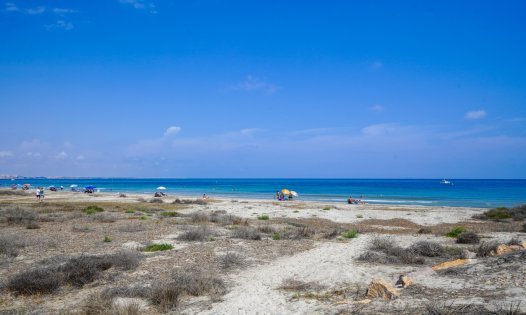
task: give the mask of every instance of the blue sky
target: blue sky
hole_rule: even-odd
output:
[[[160,1],[118,0],[96,1],[8,1],[0,5],[0,130],[0,173],[36,176],[179,177],[251,177],[526,178],[526,25],[524,1],[432,1]]]

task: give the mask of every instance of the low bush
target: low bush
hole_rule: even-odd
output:
[[[250,240],[261,240],[261,235],[258,230],[255,229],[255,228],[243,226],[233,230],[231,236],[233,238],[243,239]]]
[[[94,205],[91,205],[89,206],[83,210],[86,214],[91,215],[100,212],[104,212],[104,209],[98,206]]]
[[[463,227],[454,227],[450,232],[446,233],[446,236],[449,237],[455,238],[459,236],[462,233],[466,231],[467,230]]]
[[[511,240],[507,242],[507,245],[515,245],[520,246],[522,245],[522,241],[518,238],[514,237],[515,238],[509,239]]]
[[[150,199],[149,202],[150,203],[158,203],[160,204],[165,202],[161,199],[157,198],[152,198],[154,199]]]
[[[18,273],[9,279],[6,285],[7,289],[18,294],[30,295],[35,294],[47,294],[52,293],[58,290],[61,284],[61,275],[55,271],[48,268],[37,268],[23,271]]]
[[[193,205],[191,204],[200,205],[207,205],[207,201],[205,200],[200,199],[190,200],[184,199],[182,200],[178,198],[177,198],[171,203],[176,204]]]
[[[325,206],[325,208],[324,206],[322,210],[327,211],[328,211],[332,208],[329,206]]]
[[[117,221],[117,218],[113,215],[109,214],[97,213],[91,217],[94,221],[102,223],[113,223]]]
[[[178,236],[177,240],[188,241],[204,241],[208,240],[211,235],[211,234],[207,227],[205,226],[201,226],[203,227],[193,228],[191,229],[182,233],[182,234]]]
[[[309,227],[305,226],[300,226],[302,227],[289,228],[285,228],[282,232],[282,239],[297,240],[311,237],[315,234],[315,230]]]
[[[103,242],[112,242],[112,238],[111,237],[106,235],[105,237],[104,235]]]
[[[39,217],[36,212],[24,209],[17,206],[18,207],[9,208],[2,212],[0,216],[3,216],[8,224],[13,225],[27,225],[38,221]]]
[[[416,232],[419,234],[431,234],[432,232],[433,231],[429,228],[425,228],[425,227],[420,229]]]
[[[281,240],[282,237],[281,237],[280,233],[276,232],[274,233],[273,233],[271,237],[272,237],[273,240]]]
[[[368,251],[358,257],[358,260],[363,261],[370,262],[394,264],[422,264],[426,261],[423,257],[419,257],[417,251],[410,248],[402,248],[398,246],[391,240],[384,238],[376,238],[371,241],[371,244],[370,248],[374,251]],[[427,249],[427,245],[425,246],[418,246],[417,248]]]
[[[191,222],[197,223],[201,223],[210,221],[210,216],[206,213],[202,211],[197,211],[189,214],[189,215]]]
[[[178,213],[173,211],[169,212],[162,212],[160,215],[164,217],[177,217],[178,215]]]
[[[260,220],[269,220],[269,216],[265,214],[257,216],[257,219]]]
[[[220,211],[214,211],[210,216],[210,220],[211,222],[218,223],[222,225],[238,225],[242,223],[243,219],[239,217],[234,215],[226,214],[226,212]]]
[[[164,243],[162,244],[150,244],[145,247],[144,251],[149,252],[162,251],[169,250],[173,249],[173,246],[169,244],[164,244]]]
[[[217,260],[219,267],[224,270],[228,270],[232,269],[236,267],[243,266],[245,263],[245,258],[241,255],[237,253],[233,252],[227,252],[227,253],[218,257]]]
[[[37,221],[29,221],[28,223],[27,221],[26,228],[29,229],[40,229],[40,226]]]
[[[463,244],[477,244],[480,242],[480,238],[476,233],[472,232],[463,232],[459,234],[457,238],[456,243]]]
[[[72,232],[80,232],[84,233],[91,232],[92,230],[89,226],[85,225],[73,225],[71,229]]]
[[[14,257],[18,256],[18,250],[24,247],[25,247],[25,245],[20,236],[18,236],[7,234],[1,234],[0,237],[0,254],[9,257]]]
[[[117,229],[121,232],[132,233],[144,231],[146,230],[146,227],[142,224],[128,224],[120,227]]]
[[[484,220],[501,220],[505,219],[524,220],[526,219],[526,205],[520,205],[511,208],[503,207],[494,208],[484,212],[485,213],[475,215],[474,218]]]
[[[352,229],[354,230],[347,231],[342,234],[343,237],[346,238],[350,239],[351,238],[356,238],[358,235],[358,231],[356,229]]]
[[[485,242],[481,243],[477,249],[477,256],[480,257],[485,257],[490,256],[491,252],[494,252],[497,248],[499,245],[500,244],[496,241],[487,241],[489,242]]]
[[[439,244],[434,242],[426,241],[419,241],[409,247],[409,250],[414,253],[423,256],[430,257],[434,257],[441,256],[444,252],[444,251],[443,247]]]
[[[287,291],[300,292],[305,292],[320,291],[326,288],[325,287],[325,286],[318,284],[320,283],[312,282],[307,282],[299,280],[296,280],[292,278],[289,278],[284,281],[278,288],[279,289]]]
[[[115,304],[114,298],[107,295],[101,294],[94,294],[89,296],[85,303],[82,307],[80,314],[91,315],[138,315],[143,313],[139,304],[135,302],[122,304]]]
[[[277,230],[273,227],[269,225],[262,225],[257,228],[261,233],[270,234],[277,232],[275,231]]]

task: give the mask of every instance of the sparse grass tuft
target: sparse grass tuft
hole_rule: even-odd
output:
[[[169,211],[165,212],[162,212],[160,215],[164,217],[177,217],[178,215],[178,213],[174,211]]]
[[[91,215],[100,212],[104,212],[104,209],[96,205],[91,205],[89,206],[83,210],[86,214]]]
[[[332,208],[329,206],[325,206],[325,208],[324,206],[322,210],[327,211],[328,211]]]
[[[326,288],[325,287],[325,286],[318,284],[320,283],[312,282],[305,282],[300,280],[296,280],[292,278],[289,278],[284,281],[278,288],[279,289],[287,291],[299,292],[303,292],[320,291]]]
[[[218,257],[217,260],[219,267],[224,270],[229,270],[239,266],[243,266],[245,263],[245,258],[241,255],[237,253],[233,252],[227,252],[227,253]]]
[[[238,228],[233,230],[232,233],[231,237],[234,238],[244,239],[249,240],[261,240],[261,235],[258,230],[255,229],[255,228],[242,226]]]
[[[459,234],[457,238],[456,243],[463,244],[477,244],[480,242],[480,238],[476,233],[472,232],[463,232]]]
[[[117,221],[117,219],[114,215],[102,213],[98,213],[90,217],[95,221],[101,223],[113,223]]]
[[[6,287],[9,290],[18,294],[30,295],[35,294],[47,294],[55,292],[61,285],[61,276],[56,272],[47,268],[36,268],[34,269],[22,271],[11,277],[8,281]]]
[[[37,222],[39,218],[36,212],[24,209],[25,208],[16,207],[7,209],[0,214],[0,216],[3,216],[8,224],[19,225],[26,225]]]
[[[117,229],[121,232],[134,233],[144,231],[146,230],[146,227],[142,224],[128,224],[120,227]]]
[[[269,216],[265,214],[257,216],[257,219],[260,220],[269,220]]]
[[[189,214],[191,222],[196,223],[201,223],[210,221],[210,216],[206,213],[202,211],[196,211]]]
[[[481,243],[477,249],[477,256],[480,257],[486,257],[490,255],[491,253],[492,252],[496,250],[499,245],[500,244],[496,241],[488,241],[490,242],[485,242]]]
[[[358,260],[366,262],[389,264],[423,264],[426,260],[422,257],[418,256],[418,254],[410,248],[402,248],[395,245],[394,241],[384,238],[376,238],[371,241],[371,249],[374,251],[367,251],[358,257]]]
[[[194,228],[191,229],[185,232],[178,236],[177,240],[188,241],[205,241],[209,240],[210,232],[208,228],[204,225],[202,227]]]
[[[416,232],[419,234],[431,234],[432,232],[433,231],[429,228],[425,228],[425,227],[420,229]]]
[[[277,230],[273,227],[269,225],[262,225],[257,228],[261,233],[270,234],[277,232],[275,231]]]
[[[462,233],[466,231],[467,230],[463,227],[459,226],[460,227],[454,227],[450,232],[446,233],[446,236],[449,237],[456,238]]]
[[[409,251],[422,256],[430,257],[434,257],[441,256],[444,252],[444,248],[439,244],[435,242],[425,241],[420,241],[410,246]]]
[[[354,230],[347,231],[341,234],[345,238],[351,239],[349,238],[356,238],[358,235],[358,231],[356,229],[352,229]]]
[[[282,238],[279,232],[276,232],[271,235],[273,236],[271,236],[273,240],[281,240]]]
[[[173,246],[169,244],[150,244],[145,247],[144,251],[148,252],[152,252],[169,250],[173,249]]]
[[[0,237],[0,254],[4,255],[8,257],[14,257],[18,256],[18,250],[24,247],[25,247],[25,245],[23,241],[22,243],[20,236],[18,236],[7,234],[1,234]]]
[[[161,204],[165,202],[161,199],[159,198],[152,198],[154,199],[151,199],[150,198],[149,203],[157,203]]]
[[[112,242],[112,238],[110,236],[106,235],[105,237],[104,235],[103,242],[109,243],[110,242]]]
[[[488,220],[497,220],[495,221],[507,219],[513,218],[511,219],[515,220],[526,220],[526,205],[520,205],[512,208],[502,207],[491,209],[481,214],[478,214],[474,216],[475,219]]]

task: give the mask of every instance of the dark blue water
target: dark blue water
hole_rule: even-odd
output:
[[[441,184],[439,179],[121,179],[40,179],[33,179],[1,180],[2,187],[10,186],[14,183],[23,184],[28,183],[33,186],[64,186],[68,191],[70,185],[75,184],[81,187],[88,185],[94,185],[102,192],[117,192],[154,193],[158,186],[166,186],[168,195],[200,196],[205,193],[212,197],[272,199],[276,191],[285,188],[299,192],[299,200],[315,200],[320,201],[343,202],[351,195],[355,198],[360,198],[369,203],[418,205],[484,207],[509,206],[526,203],[526,180],[496,180],[450,179],[452,185]]]

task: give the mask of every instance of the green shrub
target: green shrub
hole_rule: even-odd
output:
[[[363,215],[361,214],[359,214],[355,217],[359,218],[363,218]]]
[[[152,252],[169,250],[173,249],[173,246],[169,244],[165,244],[165,243],[163,244],[150,244],[145,247],[144,251],[148,252]]]
[[[349,239],[352,238],[356,238],[358,235],[358,231],[356,229],[352,229],[354,230],[347,231],[342,234],[342,236]]]
[[[92,206],[89,206],[83,210],[86,214],[91,215],[99,212],[103,212],[104,210],[104,209],[100,207],[95,205],[90,205]]]
[[[280,233],[276,232],[272,234],[272,239],[275,240],[281,240],[281,236]]]
[[[112,240],[112,238],[111,237],[106,235],[107,236],[104,236],[103,242],[111,242]]]
[[[131,214],[135,213],[135,210],[129,209],[124,212],[127,214]]]
[[[173,211],[171,212],[163,212],[162,211],[161,216],[166,217],[174,217],[178,216],[178,213]]]
[[[265,214],[262,215],[256,217],[258,218],[256,219],[261,220],[269,220],[269,216]]]
[[[463,227],[454,227],[451,231],[446,234],[447,237],[457,238],[460,234],[466,231],[467,230]]]
[[[322,209],[325,211],[328,211],[332,208],[330,206],[326,206]]]

